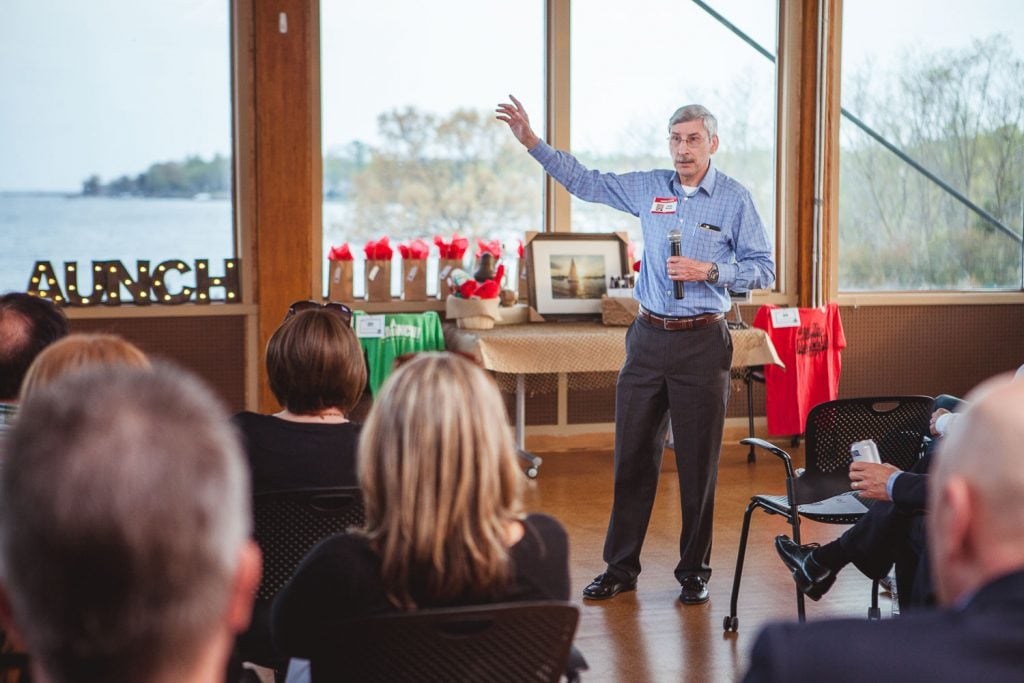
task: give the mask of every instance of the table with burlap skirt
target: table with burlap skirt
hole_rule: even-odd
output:
[[[488,330],[457,330],[452,337],[456,349],[477,356],[485,368],[494,371],[503,391],[516,390],[516,442],[521,450],[524,446],[525,392],[525,375],[543,375],[542,381],[530,384],[532,393],[549,393],[557,390],[559,373],[569,373],[569,388],[577,391],[613,387],[625,359],[625,327],[588,323],[549,322],[501,326]],[[734,369],[771,364],[783,366],[767,334],[759,328],[730,329],[734,347],[732,365]]]

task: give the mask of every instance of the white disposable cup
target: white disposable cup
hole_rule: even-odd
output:
[[[881,463],[879,452],[876,444],[872,439],[867,439],[862,441],[854,442],[850,447],[851,456],[854,462],[864,462]]]

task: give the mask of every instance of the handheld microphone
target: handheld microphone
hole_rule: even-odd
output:
[[[669,232],[668,237],[670,245],[670,252],[672,256],[681,256],[681,233],[677,228]],[[684,299],[684,282],[673,280],[674,294],[674,298],[678,300]]]

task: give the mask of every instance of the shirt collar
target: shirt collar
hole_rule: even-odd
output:
[[[717,179],[717,171],[712,161],[709,161],[709,166],[707,171],[698,186],[697,191],[698,193],[702,188],[708,196],[713,196],[715,186]],[[673,173],[671,184],[672,190],[677,194],[684,194],[684,191],[679,181],[678,173]]]

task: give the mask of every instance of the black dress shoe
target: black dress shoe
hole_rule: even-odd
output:
[[[624,591],[631,591],[636,589],[636,580],[628,581],[622,581],[607,573],[602,573],[595,578],[583,591],[583,597],[587,599],[596,600],[601,600],[608,599]]]
[[[775,538],[775,546],[778,554],[791,572],[798,589],[814,601],[819,600],[831,587],[835,581],[836,575],[829,569],[821,566],[815,562],[812,557],[813,551],[820,546],[816,543],[803,545],[799,545],[783,534]]]
[[[706,581],[701,577],[697,575],[691,575],[684,578],[681,584],[681,591],[679,599],[681,603],[689,605],[701,604],[709,601],[709,593]]]

